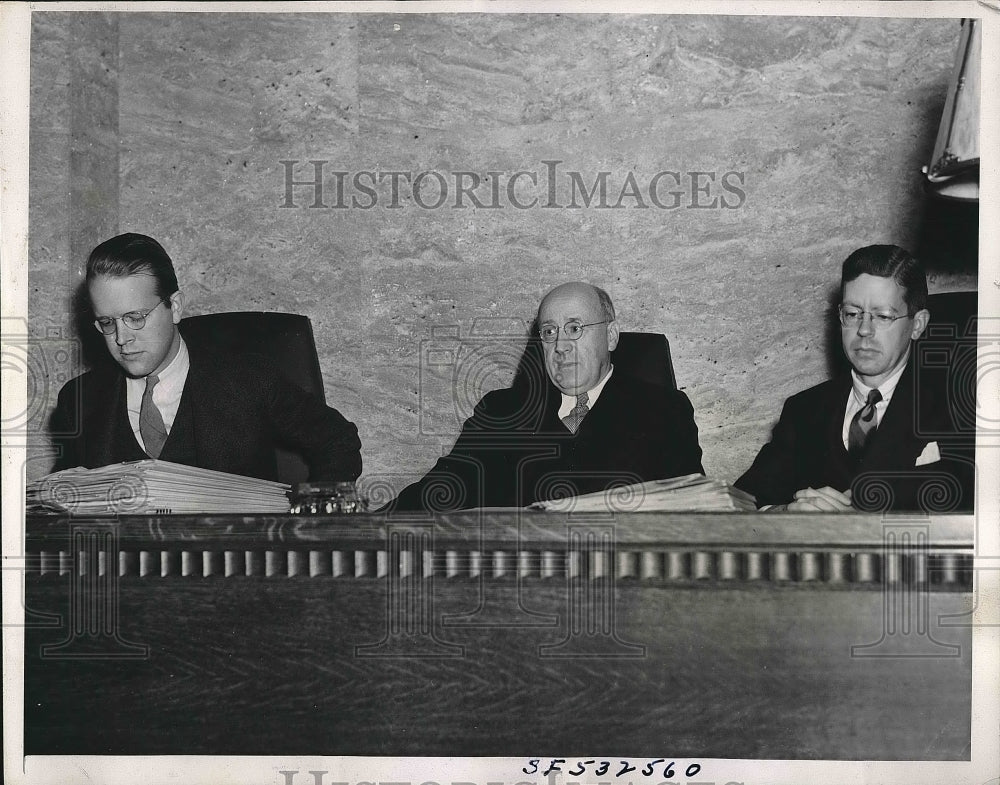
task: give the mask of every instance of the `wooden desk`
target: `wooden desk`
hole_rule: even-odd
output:
[[[27,522],[25,749],[27,754],[125,754],[582,755],[766,758],[967,759],[970,751],[972,518],[706,514],[559,515],[510,511],[488,511],[428,517],[165,516],[108,518],[30,518]]]

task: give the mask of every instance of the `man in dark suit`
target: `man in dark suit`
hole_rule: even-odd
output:
[[[611,486],[704,472],[692,406],[684,393],[648,384],[612,367],[610,353],[617,346],[619,331],[612,302],[604,291],[585,283],[567,283],[548,292],[538,308],[537,323],[545,375],[525,373],[509,388],[490,392],[480,401],[449,454],[439,460],[423,479],[403,490],[387,509],[451,510],[464,508],[525,506],[539,500],[602,490]]]
[[[61,390],[51,429],[60,452],[55,469],[83,466],[90,468],[118,462],[154,458],[226,472],[269,479],[276,479],[275,446],[279,444],[299,451],[310,468],[310,479],[353,480],[361,473],[360,443],[356,427],[337,412],[284,378],[263,356],[216,356],[182,340],[178,327],[183,311],[183,299],[170,258],[160,244],[150,237],[129,233],[104,242],[92,251],[87,264],[87,289],[96,324],[116,365],[106,364],[71,380]]]
[[[735,484],[755,496],[760,507],[801,511],[900,510],[952,511],[972,509],[974,488],[974,438],[957,431],[952,419],[947,384],[927,384],[927,374],[919,374],[918,355],[912,347],[928,325],[926,276],[920,263],[904,249],[890,245],[876,245],[857,250],[843,262],[839,314],[843,350],[851,367],[850,373],[817,385],[787,400],[769,443],[762,448],[748,471]]]

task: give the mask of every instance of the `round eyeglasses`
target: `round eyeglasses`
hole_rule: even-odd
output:
[[[581,337],[586,327],[602,324],[608,324],[607,320],[585,324],[573,321],[568,322],[561,327],[550,324],[542,325],[539,329],[539,336],[542,341],[546,343],[552,343],[556,341],[561,329],[567,340],[576,341]]]
[[[908,318],[910,314],[896,315],[890,313],[865,311],[856,307],[842,305],[838,308],[840,324],[845,328],[856,328],[863,322],[866,315],[867,315],[874,331],[890,327],[898,320]]]
[[[97,330],[105,335],[111,335],[115,333],[116,329],[116,322],[120,319],[125,326],[131,330],[140,330],[145,326],[146,320],[149,314],[162,304],[169,302],[169,299],[163,299],[151,308],[144,311],[134,311],[123,314],[121,317],[100,317],[94,320],[94,324]]]

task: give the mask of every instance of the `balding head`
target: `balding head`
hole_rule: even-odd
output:
[[[600,310],[605,320],[609,322],[615,321],[616,317],[614,308],[611,298],[605,290],[585,282],[569,282],[559,285],[551,290],[543,297],[538,310],[539,323],[541,323],[541,314],[542,308],[550,297],[562,295],[577,296],[586,299],[590,297],[596,298]]]
[[[544,296],[539,306],[537,320],[543,343],[546,370],[550,379],[559,390],[568,395],[577,395],[593,388],[610,370],[610,353],[617,346],[618,332],[613,305],[607,293],[597,287],[581,282],[571,282],[557,286]],[[576,341],[566,335],[566,325],[585,326]]]

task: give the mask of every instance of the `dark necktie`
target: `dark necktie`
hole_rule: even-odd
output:
[[[573,409],[561,420],[571,433],[576,433],[583,419],[589,411],[587,404],[589,400],[588,395],[585,391],[577,396],[577,402]]]
[[[848,435],[848,451],[851,456],[858,458],[864,453],[872,434],[877,427],[876,404],[882,400],[882,396],[878,389],[872,389],[869,393],[864,407],[856,413],[851,422]]]
[[[167,432],[160,412],[152,398],[153,390],[159,380],[157,375],[148,375],[146,379],[146,387],[141,402],[139,425],[146,452],[151,458],[158,458],[167,438]]]

